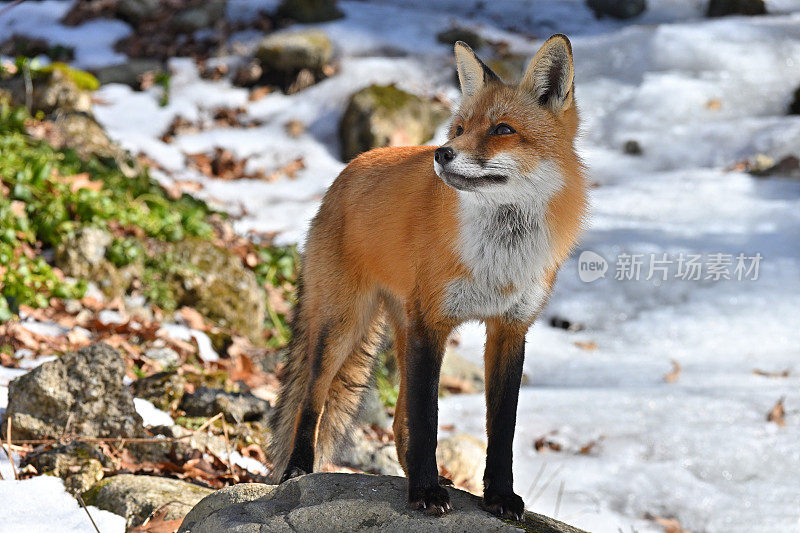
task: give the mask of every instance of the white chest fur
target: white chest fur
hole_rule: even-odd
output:
[[[515,319],[525,320],[536,315],[547,298],[548,289],[543,279],[545,271],[551,262],[549,231],[545,219],[545,206],[537,202],[525,205],[513,204],[497,204],[467,197],[461,199],[459,252],[464,263],[471,270],[471,275],[452,281],[447,288],[445,307],[451,316],[461,319],[485,318],[502,315]]]

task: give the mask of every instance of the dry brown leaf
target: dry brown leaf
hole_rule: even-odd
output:
[[[658,524],[664,527],[664,533],[692,533],[688,530],[684,529],[678,520],[674,518],[668,518],[650,515],[649,518]]]
[[[715,98],[707,101],[705,105],[706,109],[714,111],[718,111],[722,107],[722,103],[720,99]]]
[[[439,379],[440,389],[443,389],[452,394],[467,394],[474,393],[475,389],[473,385],[470,381],[455,376],[443,375]]]
[[[201,331],[207,331],[211,328],[206,323],[204,317],[195,309],[184,305],[178,312],[180,316],[185,322],[187,326],[193,329]]]
[[[672,370],[668,373],[663,376],[664,381],[668,383],[672,383],[678,380],[680,374],[682,370],[681,366],[676,360],[671,360]]]
[[[287,133],[291,137],[296,138],[300,136],[305,130],[305,125],[301,121],[297,120],[291,120],[285,124],[285,129]]]
[[[784,398],[780,398],[767,415],[767,421],[772,422],[780,426],[786,426],[785,418]]]
[[[593,351],[597,349],[598,345],[593,341],[575,341],[573,344],[577,347],[589,351]]]
[[[95,191],[100,191],[103,186],[103,181],[94,181],[90,179],[90,174],[86,172],[64,177],[60,176],[56,177],[56,180],[69,186],[71,192],[75,192],[81,189],[87,189]]]

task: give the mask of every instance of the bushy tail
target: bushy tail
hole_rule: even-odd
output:
[[[315,458],[315,469],[324,461],[333,461],[346,444],[350,444],[349,437],[352,432],[348,431],[360,411],[364,392],[371,386],[373,371],[384,334],[384,323],[379,314],[362,334],[358,343],[340,368],[329,389],[318,431]],[[285,470],[292,450],[296,418],[309,389],[309,349],[305,315],[302,303],[302,282],[298,289],[298,302],[295,308],[292,324],[292,339],[289,346],[279,395],[270,420],[271,432],[269,448],[269,456],[273,463],[273,477],[279,478]]]

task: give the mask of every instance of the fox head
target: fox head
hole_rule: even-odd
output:
[[[462,96],[461,104],[453,118],[449,133],[449,141],[435,151],[434,169],[437,175],[448,185],[471,196],[502,202],[524,201],[528,197],[546,200],[565,185],[565,173],[580,166],[572,144],[577,131],[578,120],[574,97],[572,48],[566,36],[556,33],[545,42],[530,63],[519,85],[506,84],[479,59],[468,45],[459,41],[454,47]]]

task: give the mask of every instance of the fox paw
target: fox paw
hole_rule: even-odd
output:
[[[453,481],[445,476],[439,475],[438,478],[438,482],[440,486],[453,486]]]
[[[524,516],[524,503],[521,497],[513,493],[501,494],[485,493],[483,500],[483,508],[491,513],[503,518],[520,521]]]
[[[293,466],[289,466],[284,472],[280,480],[280,484],[290,479],[301,476],[307,474],[307,472],[298,467]]]
[[[423,511],[426,515],[439,516],[443,515],[451,510],[450,499],[447,490],[438,484],[430,487],[418,487],[409,489],[409,505],[411,508]]]

